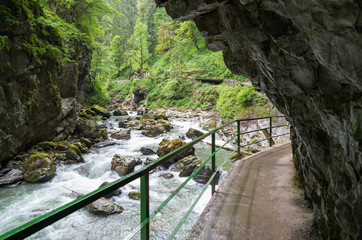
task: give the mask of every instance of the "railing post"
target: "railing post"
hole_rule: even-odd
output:
[[[240,149],[240,120],[237,120],[237,158],[239,159],[241,158]]]
[[[146,219],[149,217],[149,173],[144,174],[146,175],[140,177],[141,183],[141,223]],[[144,240],[148,240],[149,238],[149,223],[147,223],[141,230],[141,239]]]
[[[270,127],[269,134],[270,132],[269,143],[270,148],[272,145],[272,140],[273,142],[272,137],[272,117],[268,118],[270,119]]]
[[[212,144],[211,151],[212,155],[214,153],[216,149],[215,148],[215,133],[212,133]],[[212,174],[214,174],[216,169],[215,163],[216,161],[216,157],[214,154],[212,157]],[[212,181],[212,195],[214,194],[215,190],[215,177]]]

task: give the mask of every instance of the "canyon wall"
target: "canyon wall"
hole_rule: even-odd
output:
[[[38,142],[46,140],[62,140],[75,130],[76,118],[77,97],[85,95],[80,89],[85,89],[90,85],[88,75],[92,51],[86,47],[82,40],[73,37],[72,42],[64,42],[58,31],[46,17],[38,1],[18,2],[14,0],[0,3],[1,16],[0,27],[0,165],[4,166],[15,156]]]
[[[179,20],[193,20],[206,40],[208,48],[214,51],[223,51],[226,65],[236,74],[244,75],[251,80],[255,88],[262,90],[279,110],[284,113],[293,128],[293,144],[296,166],[305,182],[306,192],[313,202],[314,216],[323,239],[362,239],[362,155],[361,151],[362,135],[362,0],[328,0],[320,1],[306,0],[302,1],[288,0],[155,0],[159,7],[165,7],[171,18]]]

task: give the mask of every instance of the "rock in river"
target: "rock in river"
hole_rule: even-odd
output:
[[[149,148],[142,147],[140,150],[142,154],[147,155],[152,155],[156,154],[156,152]]]
[[[203,135],[204,135],[204,133],[196,129],[192,128],[191,128],[187,131],[186,136],[192,139],[195,139]]]
[[[4,175],[0,177],[0,186],[15,183],[19,181],[23,180],[24,177],[22,171],[17,169],[13,169]]]
[[[103,197],[99,199],[88,205],[87,204],[87,208],[90,212],[98,214],[103,214],[110,215],[116,213],[122,213],[124,209],[123,208],[123,207]]]
[[[133,172],[137,162],[135,158],[131,156],[121,156],[117,154],[113,156],[111,165],[111,169],[115,171],[116,171],[119,176],[124,176],[132,172]]]
[[[38,152],[36,153],[31,155],[26,161],[22,163],[22,167],[24,175],[24,179],[28,182],[34,183],[45,182],[52,179],[55,175],[56,167],[54,163],[53,159],[50,155],[43,152]]]
[[[126,139],[130,139],[131,137],[131,129],[121,129],[121,130],[115,133],[111,134],[111,137],[117,139],[117,140]]]
[[[157,154],[160,158],[168,153],[169,153],[186,144],[187,143],[179,139],[173,139],[169,140],[167,139],[163,139],[159,145],[158,149],[157,150]],[[161,166],[163,166],[167,168],[171,166],[174,163],[185,157],[190,155],[194,155],[195,149],[194,147],[189,148],[191,149],[181,151],[180,153],[176,154],[172,157],[166,162]]]

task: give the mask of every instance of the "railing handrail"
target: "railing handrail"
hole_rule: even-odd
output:
[[[87,205],[125,185],[139,178],[146,176],[148,177],[149,172],[166,162],[176,154],[190,149],[191,147],[200,142],[207,137],[214,134],[219,130],[236,122],[238,123],[238,154],[240,151],[240,128],[240,122],[265,119],[270,119],[270,129],[272,129],[271,123],[273,118],[279,118],[285,116],[271,116],[269,117],[263,117],[234,120],[210,131],[196,139],[161,157],[157,160],[142,168],[100,188],[93,191],[49,212],[30,221],[0,236],[0,239],[22,239],[31,235],[37,232]],[[260,131],[263,129],[259,129],[255,131]],[[270,139],[273,137],[270,133]],[[269,140],[267,138],[261,141]],[[282,126],[274,126],[278,128]],[[215,155],[215,152],[211,155]],[[214,165],[213,170],[214,172]]]

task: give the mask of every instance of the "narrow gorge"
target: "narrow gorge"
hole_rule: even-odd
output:
[[[230,76],[241,75],[250,80],[255,89],[264,93],[278,110],[285,115],[291,126],[294,163],[305,188],[306,196],[313,205],[314,220],[322,239],[362,239],[362,32],[362,0],[327,0],[323,1],[265,0],[152,0],[152,4],[167,11],[167,15],[180,22],[192,20],[204,39],[204,44],[196,37],[188,42],[194,52],[206,47],[213,52],[221,51]],[[92,59],[109,54],[96,49],[98,45],[93,42],[103,30],[92,24],[103,12],[130,19],[108,7],[103,1],[96,1],[95,7],[83,12],[98,13],[88,18],[65,10],[68,4],[57,5],[58,1],[33,0],[25,1],[8,0],[0,3],[0,170],[14,163],[23,161],[22,155],[41,142],[69,140],[70,134],[81,140],[83,131],[91,135],[96,128],[95,142],[107,139],[107,135],[88,114],[94,114],[98,109],[86,109],[89,97],[102,91],[96,80],[100,78],[97,71],[106,67],[101,64],[92,67]],[[153,48],[166,56],[170,49],[177,49],[169,57],[178,62],[168,70],[162,69],[164,62],[156,63],[149,69],[144,69],[147,62],[142,62],[137,70],[131,69],[137,65],[133,58],[136,53],[121,54],[123,59],[108,59],[104,64],[118,65],[112,71],[116,72],[113,77],[110,70],[103,77],[106,82],[105,86],[116,106],[127,103],[130,91],[138,92],[137,105],[147,105],[147,100],[157,100],[159,104],[185,101],[190,106],[197,105],[191,91],[174,78],[165,85],[164,80],[172,75],[182,74],[185,63],[176,57],[183,51],[168,42],[182,42],[177,36]],[[202,93],[197,92],[205,103],[205,110],[211,112],[220,94],[213,87]],[[170,126],[162,123],[158,128],[144,129],[151,138],[169,130]],[[168,88],[153,92],[151,87],[162,85],[184,92],[172,97]],[[122,38],[106,39],[113,46],[112,51],[126,47],[115,44]],[[266,106],[265,96],[259,95],[253,101],[261,106]],[[146,20],[147,10],[142,17],[132,12],[138,10],[134,2],[128,1],[134,8],[130,13]],[[136,19],[132,24],[135,32],[142,30],[142,26]],[[66,181],[70,173],[62,167],[61,176]],[[258,93],[250,86],[248,94],[255,97]],[[143,75],[145,80],[135,78],[131,84],[130,78]],[[146,77],[150,72],[155,75],[156,80]],[[173,24],[169,23],[162,26],[167,30]],[[130,39],[128,48],[136,40]],[[104,179],[111,180],[115,179],[107,175]],[[191,96],[183,99],[185,92]],[[227,118],[237,118],[237,113]],[[67,146],[67,150],[72,151],[73,146]],[[87,158],[88,163],[93,161],[92,157]],[[155,7],[150,10],[157,14]],[[120,66],[117,62],[127,62]]]

